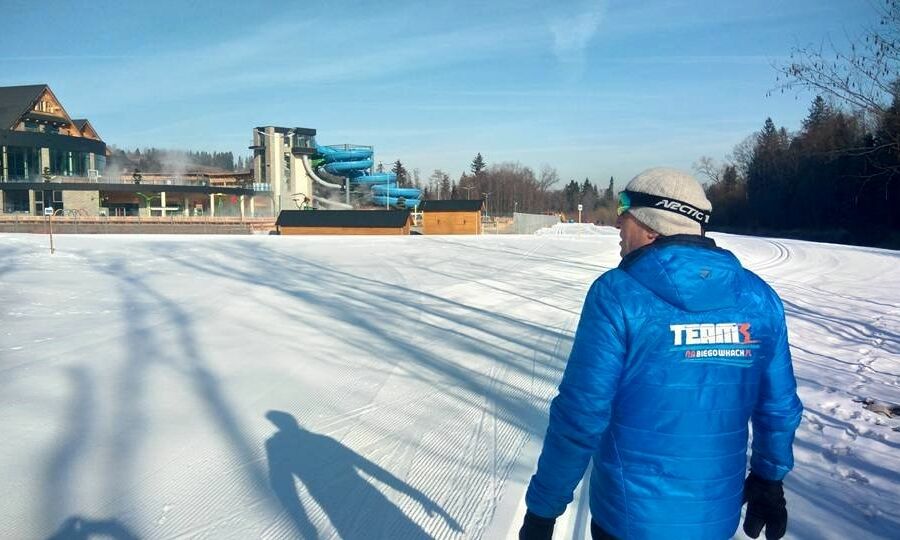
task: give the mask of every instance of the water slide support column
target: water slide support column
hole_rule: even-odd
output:
[[[265,129],[264,145],[266,156],[264,173],[266,180],[269,184],[273,194],[274,204],[273,212],[276,217],[281,210],[283,205],[283,170],[284,155],[283,146],[283,136],[275,131],[274,127],[270,126]]]

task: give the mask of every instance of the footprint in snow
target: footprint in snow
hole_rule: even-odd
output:
[[[856,440],[858,436],[858,432],[856,428],[851,426],[846,428],[842,434],[842,438],[846,440],[852,441]]]
[[[819,407],[828,412],[834,414],[836,410],[840,407],[840,403],[833,401],[827,401],[829,402],[819,403]]]
[[[830,447],[822,451],[822,455],[825,460],[836,465],[840,458],[849,456],[853,454],[852,450],[849,446],[843,445],[831,445]]]
[[[810,431],[823,432],[824,426],[820,420],[814,416],[807,414],[803,414],[803,419],[806,420],[806,424]]]
[[[846,480],[862,484],[869,484],[870,482],[868,478],[863,474],[859,472],[854,469],[845,469],[839,467],[837,470],[838,475],[844,480]]]

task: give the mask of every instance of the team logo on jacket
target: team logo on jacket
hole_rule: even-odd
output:
[[[750,330],[752,325],[747,322],[731,323],[705,323],[673,324],[668,327],[673,334],[673,350],[683,351],[685,361],[704,363],[714,363],[732,365],[739,367],[749,367],[759,342],[752,337]]]

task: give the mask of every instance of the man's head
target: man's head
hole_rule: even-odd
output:
[[[617,226],[620,230],[621,245],[621,253],[623,257],[632,251],[651,243],[659,236],[668,236],[680,234],[702,235],[704,226],[708,222],[711,206],[701,185],[689,174],[675,169],[665,168],[653,168],[640,173],[631,180],[620,195]]]

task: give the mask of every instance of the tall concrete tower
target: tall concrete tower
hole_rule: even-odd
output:
[[[292,128],[266,126],[253,128],[253,145],[249,148],[254,151],[253,162],[254,182],[268,184],[273,201],[273,211],[275,215],[284,210],[295,210],[305,199],[311,204],[313,197],[313,180],[303,161],[316,153],[315,129],[298,127]]]

